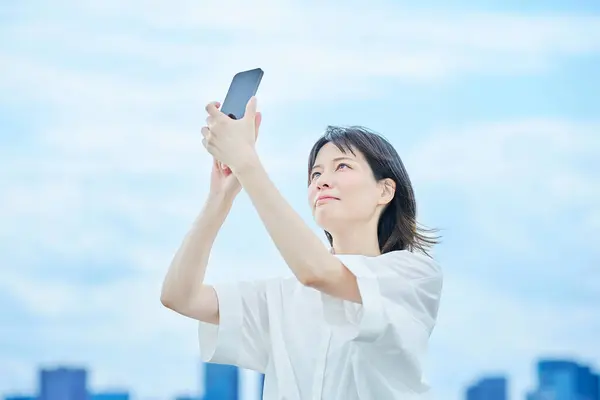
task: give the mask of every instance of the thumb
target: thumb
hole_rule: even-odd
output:
[[[255,115],[254,123],[255,125],[255,137],[257,138],[261,123],[262,119],[262,114],[259,112],[258,111]]]
[[[257,100],[255,96],[252,96],[246,105],[244,118],[248,118],[249,119],[254,120],[255,117],[257,112]]]

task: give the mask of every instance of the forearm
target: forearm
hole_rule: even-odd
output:
[[[245,167],[236,172],[238,179],[249,196],[274,243],[287,264],[300,282],[309,286],[321,276],[327,272],[328,268],[335,268],[339,262],[326,248],[321,241],[282,196],[271,180],[257,157],[247,163]]]
[[[195,291],[200,290],[204,280],[207,265],[211,250],[217,235],[228,214],[231,207],[231,202],[217,198],[209,198],[184,239],[173,259],[163,282],[161,297],[161,303],[171,308],[176,308],[184,304],[194,297]]]

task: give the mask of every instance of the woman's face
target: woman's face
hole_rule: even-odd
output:
[[[327,143],[322,147],[317,155],[314,165],[309,174],[310,184],[308,190],[308,201],[314,218],[318,225],[332,234],[352,225],[362,222],[367,223],[377,217],[377,206],[385,203],[382,193],[381,185],[376,182],[369,164],[361,153],[353,148],[355,154],[349,151],[343,153],[334,143]]]

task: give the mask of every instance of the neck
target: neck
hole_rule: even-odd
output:
[[[381,254],[379,247],[377,232],[377,226],[368,228],[363,227],[351,229],[346,229],[335,233],[331,232],[333,239],[333,249],[335,254],[356,254],[370,256],[376,256]]]

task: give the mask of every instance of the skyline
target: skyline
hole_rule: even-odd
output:
[[[586,364],[576,359],[560,359],[541,356],[531,362],[535,375],[526,391],[518,395],[517,399],[528,400],[543,400],[555,390],[559,400],[564,396],[570,396],[570,390],[585,390],[581,395],[589,395],[593,390],[595,396],[585,400],[600,400],[600,366]],[[245,375],[254,379],[254,388],[249,390],[243,390],[243,368],[217,364],[209,364],[199,361],[200,369],[198,374],[199,390],[193,393],[178,392],[162,400],[177,400],[186,399],[197,400],[230,399],[234,392],[241,400],[259,399],[260,388],[264,375],[255,373]],[[501,372],[494,374],[479,373],[463,384],[462,395],[464,400],[505,400],[509,398],[510,376]],[[38,369],[38,384],[40,385],[45,376],[69,373],[87,382],[89,376],[93,374],[93,368],[78,366],[55,365]],[[88,391],[91,400],[146,400],[123,386],[122,388],[110,388],[94,392]],[[571,370],[577,375],[581,371],[592,378],[591,384],[596,387],[580,386],[581,378],[573,375],[571,379],[553,379],[551,375]],[[58,400],[52,397],[37,398],[39,391],[31,393],[0,393],[0,398],[6,400],[26,399],[39,400]],[[159,400],[155,396],[147,399]]]
[[[265,73],[256,97],[263,119],[257,149],[268,173],[285,198],[325,243],[325,237],[312,219],[306,197],[306,163],[310,147],[328,125],[363,125],[386,136],[400,154],[416,191],[419,223],[439,229],[443,242],[432,251],[445,276],[438,321],[431,338],[426,376],[436,399],[458,400],[466,382],[479,373],[510,375],[512,396],[525,392],[534,375],[529,362],[540,354],[600,365],[600,246],[600,100],[600,4],[596,1],[556,1],[416,2],[375,0],[371,3],[261,0],[252,4],[238,0],[202,4],[189,0],[170,3],[131,1],[80,2],[64,0],[51,2],[9,2],[0,14],[0,65],[0,253],[0,393],[32,391],[37,366],[58,363],[92,366],[91,388],[127,387],[144,397],[165,397],[197,388],[198,323],[164,308],[159,300],[162,281],[172,257],[206,198],[211,160],[202,147],[200,129],[205,119],[204,104],[222,99],[235,72],[261,66]],[[291,275],[243,190],[215,243],[206,277],[207,283]]]

